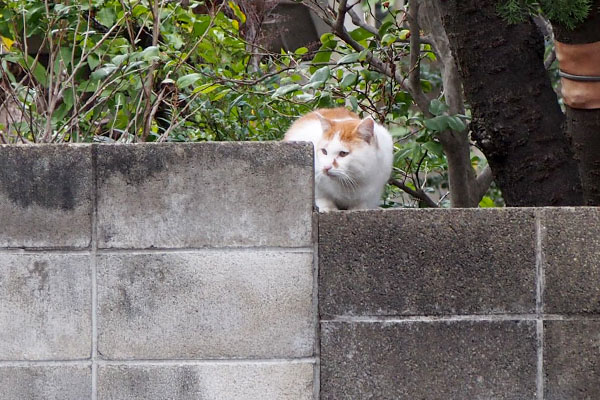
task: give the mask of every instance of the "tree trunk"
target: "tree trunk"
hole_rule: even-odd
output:
[[[600,205],[600,109],[577,109],[566,106],[566,132],[572,139],[574,153],[579,163],[579,168],[583,189],[584,202],[588,205]],[[572,31],[556,24],[553,26],[556,40],[569,44],[582,44],[600,41],[600,0],[595,0],[591,13],[587,20]]]
[[[583,200],[577,165],[570,150],[569,143],[562,130],[564,117],[543,65],[543,37],[532,22],[510,25],[499,16],[497,10],[497,0],[446,0],[439,2],[444,27],[460,69],[466,100],[471,105],[473,138],[486,156],[494,174],[497,185],[501,188],[506,204],[510,206],[552,206],[581,205]]]

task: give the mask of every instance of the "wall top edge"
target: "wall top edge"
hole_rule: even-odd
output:
[[[600,212],[600,207],[590,206],[570,206],[560,207],[545,206],[541,207],[505,207],[483,208],[395,208],[363,210],[342,210],[323,212],[319,212],[319,217],[334,217],[344,215],[359,216],[363,214],[368,214],[373,215],[377,214],[398,213],[454,213],[458,212],[465,213],[490,213],[533,212],[542,210],[553,211],[575,212],[582,211],[595,211]]]
[[[120,143],[57,143],[5,144],[0,144],[0,148],[9,148],[20,147],[24,148],[55,147],[81,147],[81,148],[98,146],[105,147],[115,146],[116,147],[129,147],[162,146],[166,147],[177,146],[255,146],[259,147],[280,146],[288,146],[303,148],[312,148],[312,144],[305,142],[262,141],[207,141],[203,142],[168,142]]]

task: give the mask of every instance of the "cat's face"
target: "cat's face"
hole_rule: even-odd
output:
[[[368,150],[373,141],[374,122],[370,117],[363,120],[353,119],[336,120],[320,119],[323,131],[322,139],[318,142],[316,152],[317,159],[316,166],[316,174],[324,179],[331,179],[345,185],[350,186],[357,183],[360,173],[361,166],[364,165],[364,158],[369,155]]]

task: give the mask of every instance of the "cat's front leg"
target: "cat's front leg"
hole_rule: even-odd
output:
[[[316,198],[315,201],[317,207],[319,211],[320,212],[324,212],[338,210],[338,208],[335,204],[334,202],[329,199],[325,198]]]
[[[377,204],[373,204],[373,202],[369,202],[365,201],[354,205],[348,208],[348,210],[359,210],[374,209],[378,208]]]

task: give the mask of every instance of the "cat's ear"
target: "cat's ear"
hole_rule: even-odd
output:
[[[330,121],[318,112],[315,112],[321,124],[322,131],[325,132],[329,131],[332,127],[331,121]]]
[[[357,125],[356,131],[359,137],[365,141],[370,144],[373,140],[374,134],[374,121],[371,117],[367,117],[362,120],[358,126]]]

